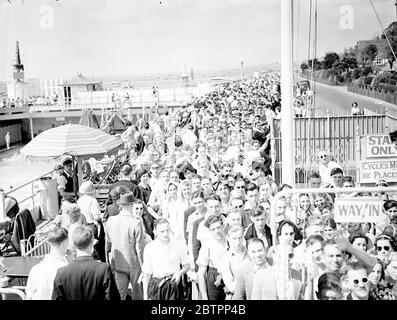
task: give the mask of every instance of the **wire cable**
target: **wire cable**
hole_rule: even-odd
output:
[[[396,55],[394,51],[387,35],[384,28],[379,16],[373,3],[372,0],[369,0],[376,16],[379,23],[382,29],[383,34],[384,34],[389,46],[394,57],[395,61],[397,61],[397,59]]]

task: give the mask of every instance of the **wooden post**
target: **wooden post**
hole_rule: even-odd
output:
[[[355,153],[356,163],[360,163],[359,162],[361,159],[361,140],[360,129],[359,124],[357,124],[355,130],[355,135],[354,139],[356,144],[355,147]],[[360,177],[360,165],[357,165],[356,168],[356,184],[359,185],[361,184]]]
[[[5,195],[4,190],[0,189],[0,218],[1,220],[5,220],[7,216],[6,214],[5,205]]]

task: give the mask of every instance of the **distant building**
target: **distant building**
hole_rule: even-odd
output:
[[[366,66],[373,66],[375,70],[379,71],[388,70],[390,69],[386,54],[385,53],[388,48],[388,44],[386,39],[375,39],[371,40],[362,40],[357,42],[356,49],[356,53],[357,61],[359,65],[363,66],[364,62],[363,55],[358,53],[363,52],[367,46],[371,45],[375,45],[378,49],[378,53],[373,61],[367,61]]]
[[[88,92],[101,91],[103,90],[101,82],[87,79],[80,73],[75,77],[62,83],[60,86],[63,87],[63,97],[66,104],[70,105],[73,101],[74,96],[81,92]]]
[[[371,45],[375,45],[379,51],[373,61],[367,61],[366,66],[373,66],[375,71],[378,72],[390,70],[390,65],[387,58],[387,55],[390,51],[389,45],[384,35],[383,34],[375,39],[369,40],[364,40],[358,41],[355,48],[356,52],[357,61],[359,65],[363,66],[364,62],[363,55],[358,53],[363,51],[367,46]],[[389,40],[392,42],[396,41],[397,35],[397,22],[393,22],[386,28],[384,33],[388,35]],[[397,70],[397,64],[396,60],[393,64],[392,69]]]

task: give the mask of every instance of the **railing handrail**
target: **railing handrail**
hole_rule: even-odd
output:
[[[40,176],[33,178],[27,182],[24,183],[14,188],[9,190],[10,191],[5,192],[5,195],[8,195],[30,184],[36,181],[53,173],[56,170],[52,170]]]

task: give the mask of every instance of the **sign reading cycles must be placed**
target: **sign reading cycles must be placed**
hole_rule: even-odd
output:
[[[383,204],[382,200],[378,198],[364,197],[359,197],[353,198],[335,198],[335,204],[334,217],[336,222],[345,223],[351,222],[358,223],[364,222],[377,223],[381,221],[386,217],[382,210]]]
[[[384,160],[374,160],[360,161],[360,183],[375,183],[381,179],[390,182],[397,182],[397,157],[396,159]]]

